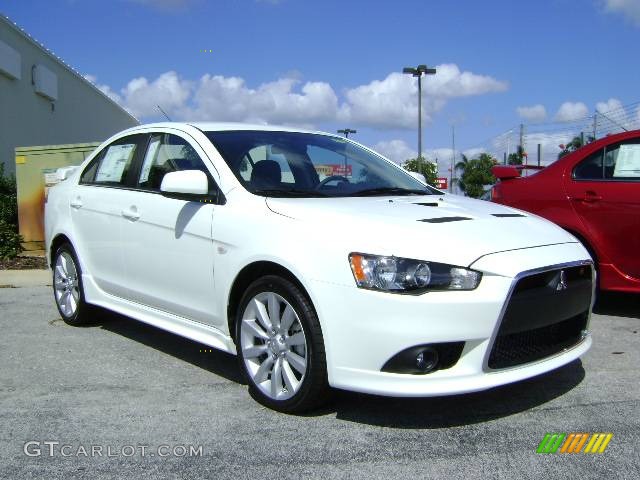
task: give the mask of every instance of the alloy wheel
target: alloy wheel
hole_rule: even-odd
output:
[[[65,317],[70,318],[76,313],[80,299],[80,293],[77,269],[74,260],[68,252],[64,251],[57,256],[54,273],[54,283],[55,297],[58,307]]]
[[[242,316],[240,332],[240,347],[244,364],[252,382],[267,396],[273,400],[286,400],[294,396],[302,386],[307,368],[307,347],[305,334],[298,315],[290,303],[281,296],[273,292],[261,292],[253,297],[248,303]]]

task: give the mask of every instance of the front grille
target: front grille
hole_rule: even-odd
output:
[[[506,309],[489,357],[488,366],[492,369],[507,368],[543,359],[575,345],[580,341],[587,324],[592,292],[592,277],[591,266],[586,265],[545,272],[522,278],[515,287]]]

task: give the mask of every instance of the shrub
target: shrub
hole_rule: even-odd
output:
[[[11,176],[5,175],[4,169],[4,165],[0,162],[0,259],[7,259],[15,258],[22,250],[21,243],[22,239],[18,233],[17,193],[15,176]]]

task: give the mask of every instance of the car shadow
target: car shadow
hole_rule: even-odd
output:
[[[247,384],[242,376],[235,356],[200,343],[163,330],[125,316],[96,307],[94,322],[86,327],[98,327],[113,333],[117,334],[145,345],[210,372],[231,381],[241,384]]]
[[[581,383],[585,376],[585,371],[580,360],[576,360],[560,369],[520,382],[480,392],[452,396],[419,398],[394,398],[360,394],[342,391],[337,392],[331,408],[341,420],[378,426],[408,429],[437,429],[482,423],[506,417],[543,405],[554,399],[567,393]]]
[[[379,426],[412,429],[435,429],[481,423],[505,417],[540,406],[568,392],[581,383],[585,376],[581,361],[577,360],[559,369],[524,381],[481,392],[452,396],[424,398],[393,398],[335,390],[331,400],[324,408],[302,415],[308,417],[335,415],[340,420]],[[246,384],[242,376],[235,356],[216,350],[204,345],[118,314],[98,309],[93,327],[98,327],[153,348],[234,382]],[[204,349],[212,353],[201,353]]]
[[[600,315],[607,315],[640,319],[640,295],[636,294],[616,292],[600,292],[598,299],[594,307],[593,312]]]

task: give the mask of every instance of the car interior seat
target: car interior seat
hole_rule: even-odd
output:
[[[250,179],[251,184],[256,188],[261,189],[279,187],[282,180],[282,175],[280,165],[275,160],[261,160],[254,164]]]

